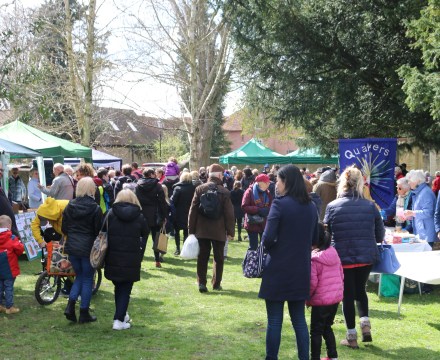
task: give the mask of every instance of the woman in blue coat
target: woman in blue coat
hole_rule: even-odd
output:
[[[266,336],[266,359],[277,359],[281,338],[284,303],[288,302],[289,313],[295,332],[299,359],[309,359],[309,335],[304,313],[305,301],[309,298],[310,288],[311,254],[312,243],[317,242],[318,230],[318,218],[317,211],[308,194],[300,170],[293,165],[287,165],[279,170],[276,188],[279,197],[274,200],[270,209],[262,239],[263,244],[268,253],[270,260],[263,273],[259,297],[265,299],[268,321]]]
[[[412,210],[405,210],[404,215],[408,218],[413,217],[412,224],[414,233],[419,235],[420,239],[425,240],[432,246],[434,241],[438,241],[434,223],[434,215],[436,204],[436,198],[434,193],[427,184],[423,170],[412,170],[406,175],[413,194],[412,201]]]

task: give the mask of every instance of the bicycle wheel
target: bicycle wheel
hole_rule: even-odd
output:
[[[46,270],[41,273],[37,280],[35,287],[35,297],[39,304],[44,305],[49,305],[56,301],[60,293],[61,289],[61,280],[58,276],[48,275]]]
[[[97,269],[94,274],[93,283],[92,295],[95,295],[99,289],[100,286],[102,281],[102,271],[101,269]]]

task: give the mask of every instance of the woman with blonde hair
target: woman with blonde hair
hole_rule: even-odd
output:
[[[70,201],[64,210],[62,221],[62,233],[67,236],[64,250],[68,255],[76,275],[73,285],[70,292],[67,306],[64,313],[67,319],[76,323],[75,305],[80,295],[81,297],[80,312],[79,322],[83,323],[96,321],[96,316],[90,315],[89,308],[92,292],[94,271],[90,263],[90,254],[94,241],[100,230],[102,222],[102,212],[100,208],[96,203],[94,199],[95,191],[96,187],[92,178],[86,177],[79,180],[76,190],[76,198]]]
[[[130,318],[127,312],[133,283],[140,280],[140,273],[142,257],[142,251],[141,246],[146,243],[146,239],[148,226],[141,210],[141,206],[137,197],[130,189],[123,189],[118,194],[112,208],[108,214],[108,226],[107,230],[108,238],[108,248],[105,260],[104,274],[107,279],[113,282],[114,286],[115,311],[113,319],[113,330],[124,330],[131,328]]]
[[[347,329],[346,337],[341,344],[355,349],[359,348],[357,341],[357,332],[355,326],[355,300],[357,306],[363,342],[368,342],[372,341],[366,285],[372,266],[376,262],[378,254],[377,243],[381,243],[384,237],[384,228],[380,213],[374,203],[364,198],[363,192],[364,182],[362,174],[358,168],[352,166],[345,169],[341,176],[337,191],[337,198],[327,205],[324,221],[327,225],[342,263],[344,272],[344,287],[343,312]]]

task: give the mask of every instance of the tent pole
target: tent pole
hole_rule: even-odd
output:
[[[38,156],[37,158],[36,156],[37,165],[39,176],[39,180],[41,185],[46,186],[46,179],[45,172],[44,161],[43,156]],[[47,196],[45,194],[41,193],[43,202],[45,201]]]

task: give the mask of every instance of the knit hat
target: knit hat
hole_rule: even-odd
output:
[[[260,174],[255,178],[255,182],[259,182],[270,183],[270,179],[268,175],[264,174]]]
[[[217,164],[213,163],[215,164],[210,165],[209,169],[209,173],[222,173],[223,175],[224,171],[224,168],[218,164]]]
[[[324,182],[331,183],[335,183],[337,179],[336,176],[335,172],[332,170],[326,170],[321,176],[319,180],[319,181]]]

